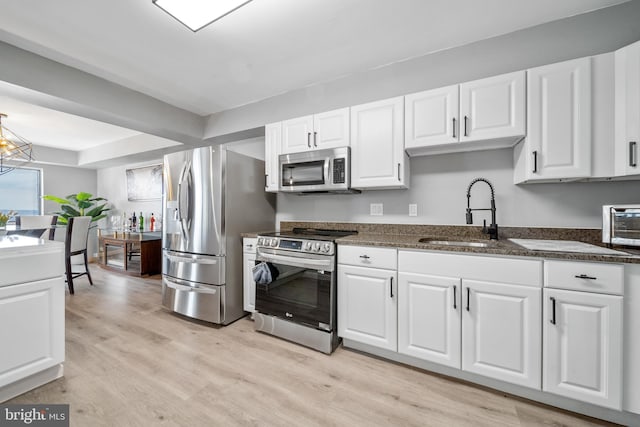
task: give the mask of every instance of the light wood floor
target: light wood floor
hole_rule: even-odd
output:
[[[66,295],[66,356],[65,377],[18,397],[7,403],[69,403],[71,426],[233,426],[237,425],[282,426],[586,426],[608,424],[579,416],[340,348],[330,356],[254,331],[252,321],[245,318],[227,327],[215,328],[192,322],[163,310],[160,306],[160,278],[142,279],[122,276],[91,266],[95,286],[90,287],[85,277],[76,281],[74,296]]]

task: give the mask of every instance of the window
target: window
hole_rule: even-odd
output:
[[[42,214],[42,171],[39,169],[17,168],[0,176],[0,212],[15,211],[19,215],[38,215]]]

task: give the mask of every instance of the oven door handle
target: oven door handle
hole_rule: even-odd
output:
[[[298,267],[329,271],[333,271],[333,265],[332,258],[328,259],[314,259],[294,257],[273,254],[259,253],[256,259],[258,261],[262,261],[276,263]]]

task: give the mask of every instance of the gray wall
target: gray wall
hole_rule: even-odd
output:
[[[613,182],[561,183],[513,185],[512,149],[495,150],[411,158],[411,184],[409,190],[391,190],[369,191],[354,195],[323,195],[301,196],[279,193],[277,223],[284,220],[337,221],[383,223],[405,223],[461,225],[465,223],[466,189],[474,177],[484,177],[493,183],[496,193],[497,221],[499,225],[509,226],[588,227],[599,228],[601,223],[601,205],[612,203],[640,203],[640,185],[639,181]],[[489,207],[489,192],[486,184],[478,183],[472,188],[471,207]],[[369,216],[369,203],[384,203],[384,216]],[[418,203],[418,217],[408,217],[408,203]],[[474,216],[474,224],[482,224],[483,217],[490,221],[489,213],[476,212]]]
[[[43,170],[43,195],[53,195],[64,198],[68,195],[84,191],[97,196],[97,174],[95,170],[91,169],[85,169],[74,167],[68,167],[49,165],[33,165]],[[44,201],[44,213],[50,213],[59,210],[60,205],[54,202]]]

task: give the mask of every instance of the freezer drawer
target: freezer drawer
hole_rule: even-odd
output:
[[[224,297],[225,287],[205,285],[178,280],[163,276],[162,285],[162,303],[166,308],[183,315],[193,318],[213,323],[220,324],[224,322]]]
[[[212,285],[225,285],[225,257],[218,257],[214,256],[200,255],[164,250],[163,255],[163,275],[186,281]]]

